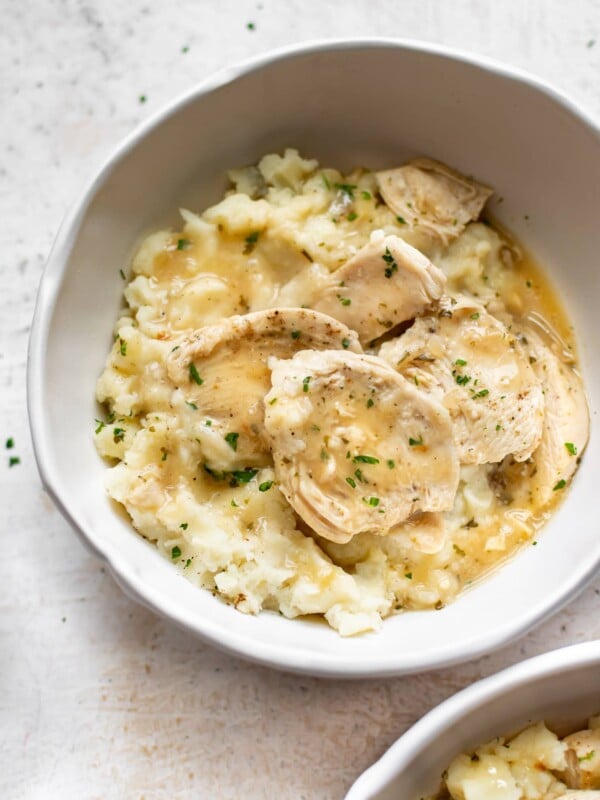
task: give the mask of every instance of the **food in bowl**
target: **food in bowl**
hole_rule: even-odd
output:
[[[541,722],[528,727],[515,736],[495,738],[470,753],[463,753],[456,757],[442,776],[442,789],[427,800],[554,800],[558,798],[578,798],[590,800],[600,797],[600,717],[591,717],[586,728],[561,738]]]
[[[534,537],[568,487],[588,438],[588,414],[584,390],[576,369],[571,327],[542,272],[500,227],[477,220],[492,190],[429,158],[380,172],[357,169],[346,175],[289,151],[265,156],[258,165],[230,171],[232,190],[200,216],[183,210],[183,231],[160,230],[145,239],[134,258],[123,310],[96,396],[109,412],[95,427],[99,453],[116,461],[107,474],[108,495],[124,506],[136,528],[190,579],[249,613],[271,608],[288,617],[319,615],[344,636],[378,628],[383,618],[401,610],[441,608],[477,579]]]

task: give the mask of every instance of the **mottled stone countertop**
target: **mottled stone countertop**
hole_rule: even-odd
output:
[[[25,408],[26,347],[37,285],[57,227],[84,179],[117,142],[152,111],[217,68],[274,47],[318,37],[377,35],[411,37],[482,53],[529,70],[561,88],[600,117],[600,0],[505,0],[501,3],[467,0],[261,0],[182,0],[168,4],[153,0],[50,0],[24,3],[2,0],[0,34],[0,221],[2,290],[0,294],[0,442],[12,436],[15,446],[0,461],[0,530],[4,556],[0,564],[0,795],[3,800],[220,798],[339,800],[354,779],[424,712],[463,686],[521,659],[564,644],[600,637],[600,583],[598,579],[566,609],[512,646],[467,665],[406,679],[341,682],[284,675],[234,659],[190,638],[125,597],[102,565],[85,550],[41,489],[32,454]],[[9,468],[9,455],[21,460]]]

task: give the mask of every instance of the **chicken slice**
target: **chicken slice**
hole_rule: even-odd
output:
[[[226,439],[230,446],[225,448],[222,463],[211,465],[220,470],[238,463],[250,464],[263,463],[268,450],[261,437],[264,417],[263,399],[270,387],[270,371],[267,364],[268,357],[288,358],[301,349],[330,350],[338,349],[362,353],[356,334],[334,319],[308,309],[282,309],[255,312],[247,315],[230,317],[217,324],[201,328],[171,353],[168,359],[168,375],[175,385],[183,390],[190,411],[208,417],[211,435]]]
[[[424,310],[431,302],[440,298],[446,285],[446,276],[419,251],[394,234],[385,236],[382,231],[376,231],[368,244],[359,250],[357,254],[332,274],[329,284],[319,292],[318,300],[311,305],[314,309],[329,314],[357,331],[362,344],[366,344],[379,337],[395,325],[413,318]]]
[[[417,158],[398,168],[377,172],[377,178],[380,192],[387,206],[410,227],[425,230],[439,239],[445,247],[459,235],[469,222],[477,219],[493,190],[486,186],[466,177],[442,163],[426,158]]]
[[[441,511],[452,507],[459,480],[459,467],[450,418],[443,406],[420,392],[378,357],[335,351],[313,352],[304,350],[288,360],[272,359],[272,388],[265,398],[265,427],[271,443],[276,474],[281,490],[299,516],[320,536],[338,543],[348,542],[355,534],[367,531],[383,533],[418,511]]]
[[[446,407],[452,419],[461,463],[498,463],[509,453],[519,462],[528,459],[541,441],[544,415],[544,399],[541,386],[518,341],[505,326],[478,304],[463,298],[442,303],[437,314],[419,318],[403,335],[381,346],[379,355],[418,387],[424,393],[434,397]]]
[[[565,737],[564,741],[568,748],[567,753],[567,760],[568,768],[562,777],[569,788],[586,790],[595,789],[600,789],[600,729],[585,729]]]

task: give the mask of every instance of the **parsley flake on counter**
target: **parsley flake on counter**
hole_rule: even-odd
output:
[[[578,450],[575,444],[571,442],[565,442],[565,447],[569,453],[569,454],[573,456],[577,455]]]
[[[173,560],[178,558],[181,556],[182,552],[179,546],[175,545],[171,550],[171,557]]]
[[[184,238],[179,238],[177,242],[177,247],[175,248],[179,251],[180,251],[188,249],[191,244],[191,240]]]
[[[269,490],[273,485],[274,481],[270,480],[260,483],[258,488],[260,492],[265,492]]]
[[[20,464],[21,459],[17,456],[11,456],[9,459],[9,467],[12,467],[17,465]]]
[[[120,268],[119,273],[120,275],[123,280],[126,280],[126,276],[123,270],[121,269]]]
[[[356,455],[353,459],[353,463],[379,464],[380,463],[378,458],[368,455]]]
[[[139,102],[142,104],[146,103],[147,99],[147,96],[145,95],[140,95],[139,98]]]
[[[557,491],[563,489],[566,485],[566,480],[562,479],[561,479],[553,486],[553,491]]]
[[[246,25],[247,30],[252,31],[256,30],[256,26],[254,22],[248,22]]]
[[[225,440],[234,451],[237,451],[237,445],[239,436],[239,432],[228,432],[224,437]]]
[[[10,437],[6,440],[5,444],[5,448],[8,449],[12,449],[14,446],[14,439],[11,437]]]
[[[190,362],[188,369],[190,378],[190,380],[194,381],[197,385],[203,385],[203,380],[200,376],[194,363]]]

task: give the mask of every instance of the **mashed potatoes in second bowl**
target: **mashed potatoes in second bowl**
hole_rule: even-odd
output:
[[[541,273],[502,231],[477,220],[491,190],[427,158],[378,173],[358,168],[346,176],[289,150],[230,173],[232,188],[218,204],[198,215],[184,210],[182,231],[157,231],[140,244],[125,289],[125,305],[96,395],[108,413],[96,422],[95,437],[100,454],[113,461],[105,481],[109,495],[125,507],[136,529],[156,546],[189,579],[250,614],[269,608],[286,616],[321,615],[344,636],[378,628],[383,618],[398,611],[443,607],[480,576],[534,538],[573,475],[587,440],[588,414],[582,384],[575,370],[571,329]]]

